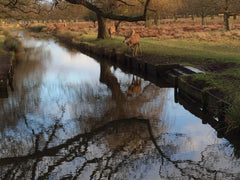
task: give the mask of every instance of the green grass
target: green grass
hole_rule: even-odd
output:
[[[223,44],[206,43],[195,40],[192,41],[171,39],[163,40],[155,38],[141,38],[141,46],[144,54],[158,58],[169,56],[181,57],[189,59],[184,63],[189,63],[195,65],[200,64],[203,59],[212,59],[216,60],[220,62],[232,62],[240,64],[240,47],[231,46]],[[96,40],[96,33],[91,35],[84,35],[81,37],[81,41],[100,47],[101,46],[109,48],[116,48],[121,51],[125,51],[129,48],[124,44],[122,42],[124,37],[114,37],[113,39],[101,40]],[[192,62],[188,60],[192,58]]]
[[[175,40],[175,39],[160,40],[151,38],[145,38],[141,40],[141,41],[144,53],[151,54],[159,57],[164,56],[173,56],[189,58],[198,59],[214,59],[223,62],[231,62],[240,63],[240,47],[236,48],[229,47],[224,44],[210,44],[204,43],[197,41]],[[202,62],[192,60],[194,61],[190,62],[187,63],[195,64],[200,63]]]
[[[205,63],[204,60],[208,59],[208,62],[215,61],[221,63],[225,63],[229,62],[233,63],[240,64],[240,43],[236,40],[231,42],[231,44],[226,44],[225,41],[213,43],[203,42],[196,39],[190,41],[190,40],[163,39],[155,38],[142,38],[140,42],[144,54],[150,57],[149,58],[153,57],[155,62],[158,63],[164,62],[163,57],[177,57],[181,58],[182,63],[190,64],[199,66],[203,63]],[[80,42],[84,42],[98,47],[114,48],[121,52],[126,52],[130,53],[129,49],[123,42],[123,37],[115,37],[111,39],[101,40],[96,39],[96,34],[82,34],[84,35],[75,34],[72,32],[66,32],[58,34],[59,37],[75,39],[76,37]],[[175,58],[172,60],[176,60]]]

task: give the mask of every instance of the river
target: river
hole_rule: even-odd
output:
[[[20,38],[26,48],[24,58],[16,65],[13,85],[15,90],[9,93],[9,98],[0,99],[0,179],[79,179],[83,180],[94,179],[144,179],[148,180],[167,179],[240,179],[240,165],[239,150],[224,138],[218,138],[217,133],[210,125],[202,123],[201,119],[192,114],[181,105],[175,102],[175,93],[174,88],[161,88],[150,82],[135,75],[123,72],[120,68],[112,66],[105,62],[96,60],[79,52],[75,52],[63,47],[53,40],[41,40],[25,36]]]

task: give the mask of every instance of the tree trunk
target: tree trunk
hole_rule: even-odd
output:
[[[202,26],[205,26],[206,24],[204,15],[202,15],[201,18],[202,22]]]
[[[150,19],[146,19],[145,23],[145,27],[149,27],[153,24],[152,23]]]
[[[225,24],[225,28],[228,32],[230,30],[229,21],[229,17],[230,17],[228,13],[224,13],[224,20]]]
[[[123,104],[122,102],[126,100],[124,95],[122,91],[121,90],[120,85],[117,79],[112,72],[111,73],[110,67],[107,63],[102,61],[101,63],[100,61],[100,82],[101,82],[107,85],[107,87],[111,90],[112,94],[112,98],[116,101],[117,104]]]
[[[116,32],[117,30],[118,32],[118,28],[120,24],[122,21],[119,21],[114,24]]]
[[[108,31],[106,20],[106,19],[101,16],[98,14],[97,13],[98,28],[98,34],[97,38],[100,39],[106,39],[110,37]]]
[[[176,14],[174,14],[174,20],[177,20],[178,18]]]
[[[160,18],[156,16],[154,19],[154,23],[156,26],[160,26],[160,22],[161,24],[160,19]]]

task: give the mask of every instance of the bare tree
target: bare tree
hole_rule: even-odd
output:
[[[216,7],[217,1],[218,0],[193,0],[190,2],[189,0],[189,7],[192,11],[192,12],[198,16],[200,16],[202,20],[202,25],[206,25],[205,18],[206,16],[211,15],[215,13],[216,13],[217,5]]]
[[[132,0],[128,1],[124,0],[98,0],[94,1],[90,0],[65,0],[67,2],[71,4],[77,5],[81,5],[92,11],[96,13],[98,24],[98,38],[108,38],[109,36],[106,20],[107,19],[122,21],[127,21],[132,22],[145,20],[150,0]],[[0,3],[4,6],[12,9],[16,9],[25,13],[36,9],[38,13],[44,3],[45,2],[50,2],[46,0],[11,0],[9,1],[5,0],[1,0]],[[53,7],[58,5],[64,2],[64,0],[57,0],[52,0]],[[124,14],[123,12],[124,9]]]
[[[146,14],[148,9],[147,9],[150,2],[150,0],[132,0],[128,1],[122,0],[98,0],[94,1],[88,0],[64,0],[72,4],[81,5],[96,13],[98,24],[98,38],[104,39],[109,37],[109,35],[106,20],[107,19],[122,21],[127,21],[132,22],[137,21],[146,20]],[[54,4],[57,5],[62,1],[60,0],[54,0]],[[123,8],[125,11],[124,15],[122,12]]]
[[[28,19],[37,19],[40,13],[48,11],[50,11],[51,6],[48,5],[50,4],[42,0],[0,0],[0,11],[1,9],[0,16],[3,18],[19,20]]]
[[[239,7],[240,1],[240,0],[220,0],[218,3],[218,7],[219,13],[223,13],[224,15],[225,28],[228,32],[230,29],[229,20],[230,16],[232,16],[236,14],[239,14],[240,10],[240,5]]]
[[[150,10],[148,14],[153,17],[156,25],[159,25],[160,19],[163,18],[172,17],[176,18],[179,10],[182,9],[183,5],[182,0],[153,0],[150,2],[149,9]]]

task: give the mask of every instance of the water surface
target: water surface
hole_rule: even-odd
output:
[[[81,53],[68,50],[52,40],[37,40],[33,38],[24,37],[20,38],[26,48],[24,58],[16,67],[15,72],[14,87],[15,91],[10,93],[8,99],[0,99],[0,179],[108,179],[144,179],[148,180],[163,179],[240,179],[240,160],[235,153],[236,149],[225,139],[217,138],[217,132],[207,124],[202,124],[202,120],[193,115],[182,106],[174,101],[174,88],[160,88],[152,83],[134,75],[125,73],[120,68],[115,68],[103,61],[99,62]]]

